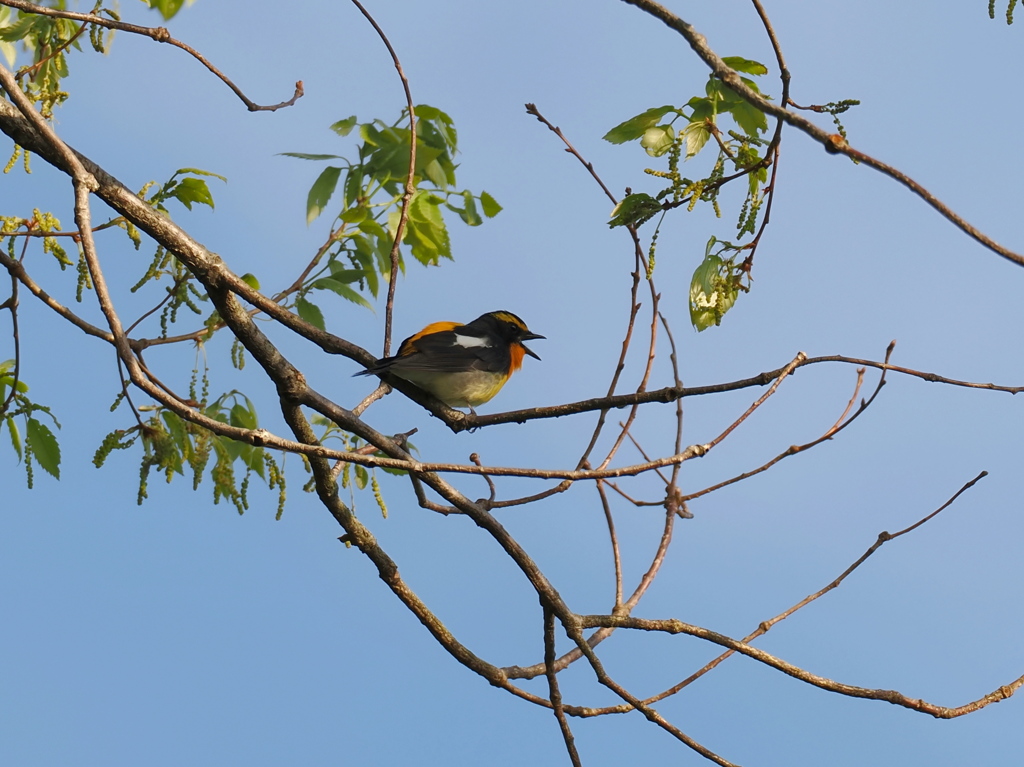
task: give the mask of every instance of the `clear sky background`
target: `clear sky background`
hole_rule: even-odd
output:
[[[275,496],[254,484],[250,512],[211,503],[211,486],[151,479],[149,502],[136,507],[137,454],[116,454],[98,471],[90,460],[105,433],[130,424],[127,412],[108,413],[118,388],[112,350],[64,325],[22,292],[23,377],[61,419],[62,480],[37,472],[33,491],[9,448],[0,448],[0,763],[7,765],[563,765],[568,759],[552,714],[491,687],[451,659],[381,583],[366,558],[338,543],[339,528],[303,485],[299,462],[289,460],[290,494],[284,518],[275,522]],[[738,637],[835,578],[885,530],[896,532],[929,513],[983,469],[991,474],[930,524],[886,546],[837,590],[774,629],[756,645],[822,676],[956,706],[976,699],[1024,673],[1021,612],[1021,402],[1007,394],[957,389],[894,375],[871,408],[836,439],[691,506],[695,519],[679,522],[668,561],[637,616],[678,618]],[[575,143],[612,189],[656,190],[641,170],[653,164],[639,148],[602,142],[606,130],[644,109],[701,94],[707,73],[679,36],[634,8],[612,1],[458,2],[371,2],[368,6],[398,49],[416,100],[447,110],[460,130],[460,185],[493,193],[505,211],[476,230],[452,223],[455,261],[431,270],[412,264],[398,286],[397,337],[440,319],[469,320],[486,311],[509,308],[545,337],[524,369],[484,412],[561,403],[605,393],[627,316],[631,246],[625,232],[606,227],[610,205],[584,170],[522,107],[531,101]],[[65,139],[134,189],[183,167],[206,168],[230,179],[211,183],[218,207],[174,214],[196,238],[271,291],[289,284],[327,234],[328,220],[305,225],[305,198],[322,166],[277,155],[282,152],[353,153],[327,126],[350,115],[394,121],[405,100],[385,50],[364,19],[347,3],[198,2],[168,24],[173,35],[200,50],[258,103],[277,103],[302,79],[308,94],[293,109],[254,114],[182,51],[119,34],[109,56],[77,55],[56,128]],[[709,235],[732,236],[733,216],[675,215],[662,230],[656,276],[688,386],[728,381],[780,367],[799,351],[880,359],[896,338],[894,363],[966,380],[1024,384],[1019,341],[1024,271],[980,247],[902,187],[787,130],[772,221],[757,254],[754,287],[717,328],[697,335],[688,325],[686,290]],[[864,104],[844,117],[852,145],[901,168],[997,240],[1020,250],[1020,27],[988,19],[984,1],[834,3],[766,2],[793,74],[793,99],[804,105],[857,97]],[[747,659],[736,658],[657,708],[689,735],[740,765],[1014,764],[1024,744],[1019,697],[952,721],[820,691]],[[404,482],[389,480],[386,521],[367,495],[356,506],[412,587],[470,649],[498,666],[541,660],[541,614],[528,584],[489,537],[466,520],[420,510]],[[854,388],[851,366],[804,368],[722,446],[682,470],[684,493],[734,475],[819,435],[839,417]],[[499,514],[578,612],[607,612],[614,596],[607,531],[593,488],[581,486],[556,500]],[[587,443],[594,415],[455,435],[395,394],[370,410],[370,424],[389,434],[415,427],[423,459],[464,461],[475,450],[487,464],[569,468]],[[620,634],[599,647],[613,677],[645,696],[681,680],[717,653],[696,638]],[[571,721],[585,765],[706,762],[636,714]],[[721,53],[765,61],[764,91],[778,98],[777,66],[752,7],[741,0],[670,4]],[[69,182],[36,158],[29,179],[18,169],[0,179],[0,210],[25,216],[37,205],[72,223]],[[369,390],[353,363],[274,332],[317,389],[351,407]],[[613,501],[629,589],[657,545],[662,515]],[[208,345],[216,389],[243,388],[269,428],[281,429],[272,391],[255,369],[234,373],[222,338]],[[686,444],[707,442],[744,409],[757,390],[686,401]],[[373,350],[380,349],[384,313],[323,300],[329,329]],[[145,270],[151,250],[136,254],[121,236],[99,241],[114,287],[131,286]],[[651,406],[634,430],[649,453],[672,452],[672,407]],[[565,701],[583,706],[615,703],[581,665],[562,675]],[[183,389],[196,351],[183,348],[147,353],[149,364]],[[71,303],[75,278],[34,253],[28,266],[49,291]],[[132,1],[122,8],[125,20],[157,26],[158,17]],[[672,383],[663,345],[652,387]],[[634,385],[644,356],[637,345],[624,381]],[[542,486],[510,481],[499,486],[507,496]],[[482,481],[458,483],[471,498],[486,494]],[[13,357],[5,312],[0,357]],[[641,496],[658,494],[648,478],[631,486]]]

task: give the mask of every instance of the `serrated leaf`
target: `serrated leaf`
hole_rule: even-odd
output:
[[[490,194],[485,191],[482,191],[479,196],[481,207],[484,214],[487,218],[494,218],[503,208]]]
[[[733,107],[730,111],[734,119],[739,126],[747,135],[756,136],[760,133],[766,132],[768,128],[767,118],[765,114],[747,102],[744,102]]]
[[[366,287],[375,298],[378,294],[379,286],[379,278],[375,269],[374,258],[374,247],[370,240],[364,236],[357,235],[352,238],[355,247],[351,252],[352,256],[361,267],[360,274],[366,282]],[[383,236],[383,228],[373,222],[377,228]]]
[[[669,125],[661,125],[649,128],[645,131],[641,140],[641,145],[649,156],[656,157],[663,155],[670,149],[675,137],[674,129]]]
[[[437,196],[422,192],[415,195],[409,207],[409,218],[406,233],[406,239],[409,243],[413,256],[423,264],[436,264],[440,256],[451,258],[450,239],[439,207],[443,200]]]
[[[348,118],[336,122],[330,126],[330,129],[340,136],[347,136],[354,128],[358,121],[356,116],[353,115]]]
[[[644,193],[634,193],[626,197],[616,205],[612,212],[608,223],[609,227],[634,225],[640,226],[663,209],[661,204],[653,197]]]
[[[709,98],[705,97],[692,97],[686,105],[692,109],[692,113],[689,118],[690,122],[694,122],[706,120],[713,120],[716,114],[716,103]]]
[[[470,191],[467,190],[462,193],[465,206],[463,212],[459,214],[463,221],[470,226],[477,226],[483,223],[483,220],[477,211],[476,200]]]
[[[769,71],[767,67],[759,62],[736,56],[729,56],[722,59],[725,64],[736,71],[758,76],[767,74]]]
[[[423,174],[436,186],[442,188],[447,186],[449,180],[445,171],[438,159],[436,157],[423,166]]]
[[[11,42],[17,42],[27,37],[32,29],[37,26],[37,21],[38,17],[26,15],[21,17],[12,25],[0,27],[0,40]]]
[[[343,211],[340,216],[341,220],[348,224],[356,224],[367,218],[369,214],[369,210],[364,206],[358,206],[354,208],[349,208]]]
[[[297,312],[302,319],[321,330],[326,330],[324,318],[320,309],[303,297],[298,297],[295,304]]]
[[[183,178],[171,189],[170,196],[180,201],[188,210],[192,210],[192,203],[205,204],[214,209],[214,200],[205,180],[195,178]]]
[[[716,78],[712,77],[708,81],[706,85],[706,92],[710,101],[713,103],[715,113],[719,114],[730,111],[734,107],[739,104],[745,103],[741,96],[730,87]]]
[[[331,264],[331,277],[342,282],[347,283],[356,282],[364,278],[364,274],[363,270],[345,268],[336,262]]]
[[[689,299],[691,323],[700,332],[712,326],[719,325],[724,314],[732,308],[738,296],[738,290],[731,281],[732,273],[731,266],[716,255],[708,254],[694,272],[691,282]],[[713,237],[709,247],[714,241]]]
[[[433,129],[437,131],[445,145],[454,153],[457,149],[457,133],[452,118],[442,110],[426,104],[420,104],[415,107],[417,115],[430,123]]]
[[[237,402],[231,409],[229,423],[233,426],[248,429],[256,429],[258,426],[258,419],[256,415],[250,408],[246,407]]]
[[[638,139],[644,136],[645,132],[659,123],[666,114],[675,111],[675,107],[671,105],[652,108],[621,123],[607,132],[603,138],[611,143],[619,144]]]
[[[706,121],[690,122],[683,131],[686,148],[685,159],[689,159],[699,153],[709,139],[711,134]]]
[[[322,289],[331,291],[351,302],[372,310],[372,306],[365,298],[343,281],[329,277],[322,277],[315,281],[311,287],[315,289]]]
[[[320,175],[314,183],[309,192],[307,199],[306,221],[308,226],[320,216],[334,192],[341,172],[341,168],[329,166]]]
[[[165,21],[169,20],[178,13],[186,0],[143,0],[153,9],[158,10]]]
[[[17,50],[15,45],[6,41],[0,41],[0,55],[2,55],[6,61],[9,68],[14,68],[16,62]]]
[[[61,459],[59,445],[54,435],[46,425],[33,418],[28,418],[26,437],[31,447],[33,455],[42,468],[59,480]]]
[[[362,190],[363,168],[360,166],[348,170],[343,187],[343,206],[347,208],[356,203]]]

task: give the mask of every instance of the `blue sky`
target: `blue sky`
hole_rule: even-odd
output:
[[[90,460],[104,433],[127,424],[127,414],[107,412],[118,388],[111,349],[65,327],[22,294],[23,377],[61,419],[62,480],[38,473],[31,492],[10,450],[0,449],[0,608],[0,761],[10,765],[567,764],[552,715],[490,686],[454,662],[388,591],[364,557],[338,543],[339,528],[302,485],[299,462],[289,460],[290,502],[278,522],[274,495],[254,486],[248,513],[211,503],[211,488],[151,479],[149,501],[136,507],[137,456],[119,454],[97,471]],[[885,530],[900,530],[933,510],[983,469],[991,474],[930,524],[885,546],[837,590],[775,628],[756,645],[822,676],[954,706],[976,699],[1024,673],[1020,615],[1020,403],[1008,394],[956,389],[893,375],[873,406],[842,435],[757,477],[693,503],[694,520],[679,521],[665,568],[636,615],[677,618],[738,637],[835,578]],[[602,142],[606,130],[650,106],[683,102],[701,91],[708,74],[674,32],[621,2],[368,4],[401,56],[416,101],[447,110],[460,130],[460,185],[493,193],[505,210],[479,229],[452,224],[454,262],[429,270],[412,264],[398,286],[397,337],[440,319],[467,320],[494,308],[514,311],[547,339],[486,412],[567,402],[605,392],[628,311],[631,246],[624,232],[606,227],[610,206],[588,175],[522,107],[530,101],[563,130],[614,191],[656,189],[641,171],[651,163],[639,148]],[[67,141],[133,188],[191,166],[227,176],[212,186],[217,205],[175,218],[240,273],[254,272],[268,291],[287,285],[327,235],[327,220],[305,226],[305,194],[321,168],[280,152],[352,152],[327,126],[352,114],[394,120],[405,101],[384,48],[355,8],[343,3],[199,2],[168,24],[173,35],[200,50],[258,103],[281,102],[301,78],[308,94],[292,109],[250,115],[225,87],[181,51],[119,34],[109,56],[77,56],[56,128]],[[678,215],[663,227],[655,276],[688,386],[729,381],[781,366],[799,351],[880,359],[895,338],[894,363],[966,380],[1020,385],[1024,372],[1013,329],[1022,327],[1021,269],[983,249],[894,182],[822,149],[791,129],[784,136],[773,220],[758,251],[753,286],[719,327],[697,335],[687,323],[687,286],[709,235],[731,236],[732,216]],[[861,99],[844,120],[853,145],[906,171],[995,239],[1020,251],[1017,127],[1020,30],[988,19],[984,1],[964,3],[766,4],[786,54],[798,104]],[[733,762],[746,765],[1010,763],[1023,747],[1018,697],[953,722],[823,692],[746,659],[735,658],[657,708],[684,731]],[[388,519],[364,496],[355,506],[412,587],[470,649],[498,666],[541,660],[541,614],[531,588],[488,536],[465,519],[420,510],[403,482],[384,483]],[[840,415],[854,388],[853,368],[817,366],[801,370],[726,442],[682,471],[684,493],[729,478],[823,432]],[[608,611],[613,594],[608,536],[595,492],[581,485],[557,499],[499,515],[575,610]],[[490,465],[571,467],[590,437],[593,415],[455,435],[395,394],[372,407],[368,421],[388,434],[414,427],[423,459],[463,461],[475,450]],[[613,677],[645,696],[676,683],[715,655],[715,648],[692,638],[619,634],[599,647]],[[571,721],[584,764],[706,763],[636,714]],[[777,67],[750,5],[727,1],[671,5],[722,53],[764,61],[772,69],[761,89],[778,97]],[[0,209],[6,214],[49,208],[71,226],[69,184],[36,158],[31,178],[17,170],[0,179]],[[271,330],[316,388],[350,407],[368,390],[353,364]],[[628,587],[641,575],[658,542],[660,512],[613,501]],[[709,441],[757,396],[753,390],[686,401],[686,444]],[[227,340],[207,348],[216,387],[246,390],[269,428],[281,430],[272,391],[255,370],[230,371]],[[384,313],[323,301],[329,329],[378,350]],[[137,281],[149,260],[118,237],[99,241],[110,280],[122,290]],[[667,455],[674,439],[671,407],[644,409],[633,432],[649,452]],[[582,666],[562,674],[565,701],[585,706],[615,703]],[[147,352],[148,363],[183,389],[197,352],[182,348]],[[73,303],[73,278],[36,253],[28,266],[51,293]],[[158,25],[138,2],[123,7],[125,20]],[[672,382],[666,353],[655,366],[654,386]],[[498,487],[509,496],[541,487],[511,479]],[[637,345],[624,380],[636,382],[643,354]],[[482,481],[458,483],[471,498],[486,494]],[[631,485],[640,496],[658,494],[649,477]],[[128,296],[125,315],[147,304]]]

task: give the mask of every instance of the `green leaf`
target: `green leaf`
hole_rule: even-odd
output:
[[[414,106],[416,114],[419,119],[432,121],[437,119],[441,113],[440,110],[432,106],[424,104]]]
[[[54,435],[46,425],[33,418],[29,418],[27,424],[27,441],[31,447],[32,453],[41,467],[53,476],[58,479],[60,474],[60,462],[61,458],[59,445]]]
[[[686,105],[691,108],[692,112],[689,118],[690,122],[709,120],[713,121],[717,113],[716,106],[716,102],[707,97],[692,97]]]
[[[174,175],[175,176],[183,174],[187,174],[211,177],[216,178],[226,183],[228,179],[224,176],[213,172],[195,168],[181,168],[176,171]]]
[[[663,155],[671,148],[675,135],[674,130],[671,125],[661,125],[653,127],[647,129],[644,133],[640,143],[649,156],[656,157]]]
[[[249,408],[237,402],[231,409],[229,423],[233,426],[252,430],[258,428],[258,419],[255,412],[251,408],[251,402]]]
[[[159,11],[165,21],[170,19],[178,13],[186,0],[143,0],[153,9]]]
[[[666,105],[661,107],[652,108],[621,123],[610,130],[603,138],[611,143],[619,144],[638,139],[644,136],[645,132],[659,123],[666,114],[677,111],[673,105]]]
[[[336,187],[341,172],[341,168],[329,166],[320,175],[314,183],[309,192],[307,199],[307,207],[306,220],[308,225],[320,216],[330,199]]]
[[[765,114],[749,103],[744,102],[733,107],[730,112],[738,125],[748,136],[757,136],[759,132],[762,133],[766,132],[768,128],[768,122]]]
[[[421,122],[429,123],[431,128],[436,131],[444,144],[454,153],[457,149],[457,132],[452,119],[448,114],[441,110],[425,104],[415,106],[416,113]]]
[[[355,247],[351,252],[352,256],[361,267],[360,274],[365,279],[367,288],[375,298],[378,294],[379,286],[379,278],[375,269],[374,258],[374,246],[368,238],[359,235],[352,237]],[[383,235],[383,228],[373,222]]]
[[[653,197],[644,193],[634,193],[626,197],[616,205],[612,212],[608,223],[609,227],[634,225],[640,226],[663,209],[661,204]]]
[[[366,468],[363,465],[355,464],[355,483],[358,489],[364,490],[369,480],[369,474]]]
[[[363,166],[349,167],[343,187],[343,206],[347,208],[357,202],[363,190],[362,185],[364,170]]]
[[[767,67],[759,62],[736,56],[729,56],[722,59],[725,64],[734,70],[757,76],[766,75],[769,71]]]
[[[436,186],[442,188],[448,186],[449,179],[442,165],[436,157],[423,167],[423,174]],[[419,164],[419,158],[417,158],[417,164]]]
[[[348,208],[341,213],[340,217],[343,222],[350,224],[356,224],[367,218],[369,214],[369,210],[364,206],[358,206],[354,208]]]
[[[15,45],[6,41],[0,40],[0,55],[2,55],[6,61],[9,68],[14,68],[17,55],[17,50]]]
[[[493,218],[502,210],[502,206],[489,194],[483,190],[479,196],[480,203],[484,214],[487,218]]]
[[[300,317],[308,323],[321,330],[326,330],[324,318],[320,309],[303,297],[296,298],[296,309]]]
[[[312,289],[325,289],[333,292],[351,302],[372,310],[372,306],[365,298],[343,281],[330,277],[322,277],[315,281],[311,286]]]
[[[277,154],[280,156],[286,156],[301,159],[319,161],[333,159],[338,159],[345,160],[343,157],[331,154],[316,154],[292,152],[285,152]]]
[[[683,131],[686,147],[685,159],[688,159],[698,154],[709,139],[711,134],[706,120],[700,120],[702,121],[689,123]]]
[[[4,424],[5,422],[9,430],[13,447],[20,461],[22,457],[22,450],[20,433],[14,418],[10,416],[6,416],[3,422]]]
[[[353,115],[348,118],[336,122],[330,126],[330,129],[342,137],[347,136],[353,129],[358,122],[356,116]]]
[[[260,284],[257,278],[251,273],[246,273],[239,278],[248,285],[255,290],[260,290]]]
[[[709,240],[704,261],[695,270],[692,278],[689,297],[691,322],[698,332],[720,324],[722,318],[734,305],[739,292],[735,265],[710,252],[717,239],[713,237]]]
[[[29,36],[28,35],[43,21],[34,16],[27,15],[21,17],[12,25],[6,25],[0,28],[0,40],[8,42],[18,42]]]
[[[205,204],[214,209],[214,200],[205,180],[194,178],[183,178],[170,190],[170,196],[180,201],[188,210],[192,210],[192,203]]]
[[[342,282],[347,283],[357,282],[364,278],[364,274],[363,270],[353,269],[346,269],[336,262],[331,264],[331,277]]]
[[[731,88],[718,79],[710,77],[706,85],[706,91],[709,100],[713,105],[714,113],[719,114],[727,112],[738,104],[745,103],[741,97]]]
[[[435,195],[419,192],[414,197],[409,207],[409,216],[406,237],[413,255],[416,259],[425,264],[437,264],[439,257],[452,258],[449,237],[440,209],[443,200]]]
[[[465,206],[464,210],[459,215],[466,224],[470,226],[478,226],[484,222],[477,210],[476,202],[471,192],[467,190],[462,193]]]

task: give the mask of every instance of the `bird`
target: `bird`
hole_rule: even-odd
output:
[[[501,389],[514,372],[520,369],[525,354],[541,360],[536,353],[524,345],[524,341],[546,338],[530,331],[523,320],[509,311],[500,310],[486,313],[466,324],[454,322],[434,322],[404,340],[395,355],[377,360],[373,365],[354,375],[377,375],[388,373],[409,381],[452,408],[467,407],[475,414],[474,408],[491,400]]]

